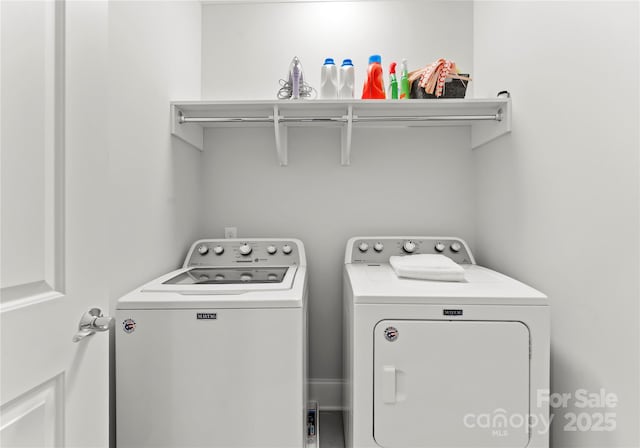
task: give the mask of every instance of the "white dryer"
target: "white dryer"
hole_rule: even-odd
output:
[[[167,274],[131,292],[120,299],[117,306],[116,341],[117,448],[200,447],[226,448],[237,447],[303,447],[306,439],[307,311],[307,281],[305,252],[302,242],[296,239],[198,240],[190,249],[182,269]]]
[[[347,242],[344,270],[344,350],[345,386],[343,391],[345,436],[347,448],[478,448],[483,447],[548,448],[548,408],[550,339],[549,306],[545,295],[511,278],[475,264],[474,257],[465,242],[457,238],[411,237],[356,237]],[[445,254],[464,268],[464,282],[447,282],[399,278],[389,264],[390,255]]]

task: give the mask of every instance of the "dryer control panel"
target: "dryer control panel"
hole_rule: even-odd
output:
[[[345,263],[387,263],[390,256],[398,256],[420,254],[441,254],[447,256],[459,264],[476,264],[473,256],[465,241],[455,237],[357,237],[349,240],[346,250]]]
[[[304,251],[302,244],[299,240],[291,239],[206,239],[197,241],[191,246],[184,263],[183,267],[198,266],[222,266],[227,267],[244,265],[263,266],[285,266],[305,264]]]

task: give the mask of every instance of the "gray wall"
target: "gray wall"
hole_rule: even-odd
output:
[[[111,265],[109,270],[113,308],[118,297],[139,285],[173,269],[182,262],[187,249],[199,232],[201,216],[200,209],[201,180],[198,173],[200,152],[169,134],[169,102],[176,99],[198,99],[200,86],[201,4],[197,1],[172,2],[152,1],[148,2],[111,2],[109,8],[109,84],[110,106],[109,135],[110,247]]]
[[[477,176],[476,251],[480,262],[528,282],[550,295],[552,314],[552,393],[570,393],[569,407],[553,409],[552,447],[640,447],[638,429],[639,369],[639,205],[639,120],[639,2],[479,2],[475,3],[474,34],[474,63],[475,93],[487,96],[506,88],[513,94],[513,133],[474,152],[474,170]],[[615,413],[615,431],[567,431],[571,413],[582,414]],[[576,408],[575,393],[579,388],[598,393],[601,388],[618,396],[618,407]]]
[[[399,65],[403,57],[408,60],[410,70],[420,68],[442,57],[456,61],[460,69],[469,72],[472,68],[472,1],[421,0],[284,2],[256,2],[237,0],[235,4],[204,4],[202,28],[202,99],[276,99],[280,79],[286,77],[292,57],[298,56],[302,63],[305,78],[314,88],[319,89],[321,65],[326,57],[334,57],[338,66],[344,58],[352,58],[355,68],[356,94],[361,96],[369,55],[380,53],[386,76],[390,62],[396,61]]]
[[[204,182],[204,218],[203,237],[222,237],[224,226],[238,226],[240,236],[296,236],[306,244],[310,267],[310,356],[311,393],[326,407],[339,406],[339,383],[341,379],[341,271],[347,238],[365,234],[455,234],[474,242],[474,187],[469,131],[463,128],[355,129],[351,167],[340,166],[340,134],[338,128],[291,128],[289,136],[289,167],[278,167],[272,129],[207,129],[201,169]],[[202,81],[203,99],[242,99],[275,98],[279,79],[284,77],[294,54],[301,58],[306,79],[314,86],[319,86],[320,67],[325,57],[352,58],[356,67],[356,93],[360,95],[369,55],[380,52],[386,72],[389,63],[407,57],[412,70],[443,56],[456,61],[462,69],[472,71],[472,2],[389,1],[361,2],[282,3],[203,6]]]

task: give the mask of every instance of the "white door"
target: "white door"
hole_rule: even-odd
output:
[[[108,311],[105,265],[105,191],[107,163],[104,113],[107,6],[106,2],[0,1],[1,36],[1,278],[0,322],[1,328],[0,443],[1,447],[108,447],[108,333],[97,333],[77,343],[71,342],[82,314],[93,306]]]
[[[527,327],[519,322],[441,321],[386,320],[378,323],[374,330],[374,438],[381,447],[454,447],[458,448],[501,447],[525,447],[529,440],[528,416],[529,411],[529,332]]]

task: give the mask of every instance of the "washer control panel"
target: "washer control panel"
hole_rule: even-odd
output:
[[[280,266],[299,265],[302,251],[297,240],[277,239],[208,239],[196,241],[192,246],[187,256],[183,267],[194,266],[230,266],[243,265],[266,266]]]
[[[390,256],[398,256],[420,254],[444,254],[459,264],[475,264],[475,261],[467,245],[462,239],[453,237],[358,237],[350,239],[346,252],[345,263],[365,263],[372,264],[387,263]]]

